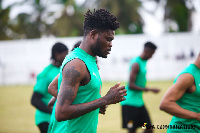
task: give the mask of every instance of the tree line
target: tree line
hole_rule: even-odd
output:
[[[58,37],[83,36],[83,24],[84,18],[83,14],[85,13],[87,9],[101,8],[105,8],[112,12],[113,14],[117,16],[118,20],[120,23],[120,29],[116,31],[116,34],[139,34],[144,32],[143,30],[145,23],[140,12],[142,10],[151,15],[154,16],[160,7],[163,9],[163,21],[165,29],[165,32],[182,32],[191,31],[192,27],[192,14],[196,9],[193,0],[111,0],[86,0],[81,5],[73,0],[36,0],[32,1],[26,0],[19,2],[14,3],[6,7],[3,7],[3,0],[0,0],[0,40],[26,39],[35,38],[47,37],[51,36]],[[19,13],[13,18],[9,17],[14,8],[19,7],[25,5],[29,6],[31,13],[26,11]],[[153,4],[155,8],[150,10],[144,6],[146,4]]]

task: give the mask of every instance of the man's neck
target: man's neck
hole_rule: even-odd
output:
[[[140,56],[141,59],[144,60],[145,60],[145,56],[143,52]]]
[[[83,43],[81,43],[79,48],[83,50],[88,54],[92,56],[95,56],[92,52],[91,48],[89,43],[88,43],[86,38],[84,38],[82,42]]]
[[[60,63],[53,60],[51,64],[57,67],[60,67],[62,65]]]

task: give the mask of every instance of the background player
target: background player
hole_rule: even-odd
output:
[[[40,131],[40,132],[44,133],[47,132],[49,123],[50,122],[51,112],[51,111],[47,106],[48,103],[51,98],[51,96],[48,92],[48,87],[51,82],[58,73],[59,73],[61,64],[65,57],[68,53],[68,47],[63,44],[59,42],[52,46],[51,57],[52,63],[45,68],[37,77],[37,81],[34,87],[34,91],[31,99],[31,103],[35,108],[36,106],[35,120],[35,124],[39,127]]]
[[[200,52],[197,58],[194,63],[195,64],[191,64],[184,69],[176,78],[173,85],[170,87],[164,96],[160,104],[160,109],[172,115],[173,115],[170,125],[173,127],[178,125],[183,128],[179,129],[176,128],[174,129],[169,128],[167,132],[169,133],[180,132],[188,132],[192,133],[196,132],[196,133],[200,131]]]
[[[53,96],[50,101],[49,100],[48,106],[52,111],[53,107],[53,106],[56,100],[57,96],[58,89],[57,84],[58,86],[58,81],[59,73],[55,78],[54,82],[50,84],[52,85],[49,85],[48,92],[52,95],[56,95],[56,97]],[[79,41],[75,43],[71,51],[72,51],[76,48],[79,47],[82,41]]]
[[[135,131],[138,127],[142,127],[144,123],[147,123],[147,126],[152,124],[151,123],[150,118],[149,116],[142,97],[143,91],[148,92],[146,91],[151,91],[155,93],[157,93],[161,90],[154,88],[147,88],[146,85],[146,66],[147,60],[151,58],[157,48],[154,44],[150,42],[146,42],[144,46],[144,49],[141,55],[130,60],[130,75],[128,84],[126,85],[127,93],[126,100],[122,102],[121,101],[122,109],[122,114],[123,128],[127,128],[129,133],[134,133]],[[152,132],[152,130],[145,130],[145,132]]]

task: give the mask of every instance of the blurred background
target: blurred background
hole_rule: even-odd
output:
[[[142,52],[144,43],[150,41],[156,44],[158,48],[152,59],[148,61],[147,70],[147,77],[149,86],[153,85],[162,88],[161,93],[156,97],[148,93],[145,98],[147,102],[148,108],[152,116],[153,123],[160,124],[169,124],[171,116],[159,111],[158,107],[161,99],[165,92],[172,84],[173,80],[182,69],[194,61],[200,51],[200,0],[105,0],[14,0],[0,0],[0,132],[4,133],[21,132],[39,132],[37,128],[34,124],[34,115],[35,109],[30,105],[30,101],[37,74],[42,71],[44,67],[50,63],[50,55],[51,47],[57,42],[61,42],[67,45],[70,50],[76,42],[82,39],[83,31],[83,24],[84,18],[83,14],[89,9],[106,8],[117,17],[120,24],[120,28],[116,32],[111,53],[107,59],[98,58],[100,72],[103,82],[103,86],[105,93],[117,81],[121,81],[124,85],[128,79],[128,63],[131,58],[138,55]],[[125,132],[121,127],[120,105],[116,105],[108,108],[108,115],[101,118],[98,126],[98,132]],[[155,130],[155,132],[166,132],[166,130]]]

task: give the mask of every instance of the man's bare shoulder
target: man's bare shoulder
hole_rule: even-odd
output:
[[[179,85],[181,89],[183,89],[187,90],[188,89],[192,86],[193,86],[194,82],[194,78],[191,74],[187,73],[183,73],[185,74],[181,74],[178,78],[175,84],[175,85]]]
[[[74,66],[75,65],[77,67],[81,67],[85,66],[85,64],[81,59],[77,58],[76,58],[72,60],[67,63],[66,65],[69,65],[67,66],[73,65]]]
[[[74,70],[78,72],[83,76],[84,76],[87,70],[85,63],[80,59],[76,58],[72,60],[67,63],[66,64],[63,69],[63,73],[65,71],[71,72],[69,71],[72,70],[74,71]]]
[[[194,78],[191,74],[187,73],[183,73],[185,74],[181,74],[178,78],[177,81],[178,81],[185,84],[193,84],[194,82]]]
[[[135,63],[133,63],[131,67],[132,71],[134,71],[138,72],[139,70],[139,65],[136,61]]]

